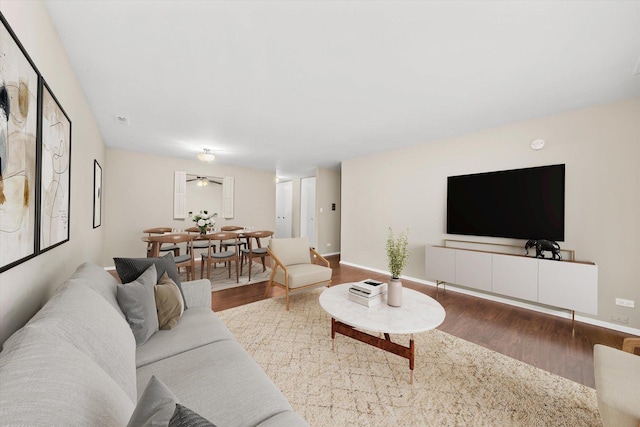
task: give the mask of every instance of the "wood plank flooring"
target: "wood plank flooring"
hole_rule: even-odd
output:
[[[453,291],[440,289],[437,295],[434,287],[403,280],[404,286],[417,290],[437,299],[446,310],[446,318],[439,329],[445,332],[590,387],[594,387],[593,358],[593,345],[599,343],[621,349],[623,339],[629,335],[608,329],[576,322],[575,336],[572,335],[570,319],[563,319],[550,315],[466,295]],[[266,282],[262,283],[219,291],[212,293],[212,310],[218,311],[257,301],[264,299]],[[389,276],[339,264],[339,256],[329,256],[333,271],[333,283],[337,284],[370,278],[387,281]],[[283,291],[279,288],[272,288],[269,297],[285,295]],[[327,324],[327,333],[330,334],[330,324]]]

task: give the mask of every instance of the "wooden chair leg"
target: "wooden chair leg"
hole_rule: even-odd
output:
[[[205,260],[203,255],[202,257],[201,255],[201,270],[200,279],[203,279],[204,267]]]
[[[270,280],[268,283],[267,288],[266,286],[264,297],[266,298],[268,295],[270,289],[272,285],[272,281]]]

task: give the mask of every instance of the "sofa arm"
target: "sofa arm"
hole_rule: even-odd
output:
[[[199,307],[211,307],[211,282],[207,279],[201,279],[197,280],[181,282],[182,290],[184,294],[186,305],[188,308]]]

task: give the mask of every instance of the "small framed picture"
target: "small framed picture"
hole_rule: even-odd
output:
[[[101,224],[101,219],[102,197],[102,169],[97,160],[94,160],[94,183],[93,206],[93,228],[98,228]]]

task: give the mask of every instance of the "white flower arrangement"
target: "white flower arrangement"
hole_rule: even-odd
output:
[[[193,220],[196,224],[200,230],[201,234],[204,234],[211,228],[215,225],[215,221],[213,218],[217,217],[217,213],[213,213],[209,214],[207,210],[202,210],[194,216]]]

